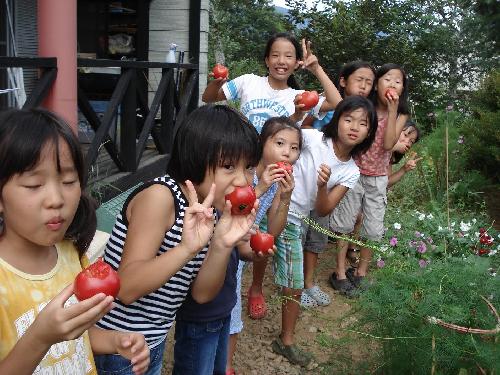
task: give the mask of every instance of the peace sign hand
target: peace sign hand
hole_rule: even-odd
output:
[[[316,75],[318,68],[320,68],[319,62],[317,57],[312,53],[311,46],[311,41],[307,41],[307,43],[305,39],[302,39],[302,44],[303,60],[299,62],[303,69],[307,69],[308,70],[312,73]]]
[[[186,185],[188,192],[188,196],[187,197],[189,204],[185,211],[183,223],[183,227],[181,243],[191,253],[196,254],[207,244],[213,233],[215,222],[212,205],[215,192],[215,184],[212,184],[210,190],[203,203],[199,203],[196,191],[191,181],[186,180]]]

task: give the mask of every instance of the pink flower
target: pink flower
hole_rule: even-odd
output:
[[[419,231],[415,231],[415,237],[421,237],[421,233]]]
[[[379,259],[376,264],[377,264],[378,269],[379,268],[383,268],[385,265],[385,263],[383,259]]]
[[[417,251],[420,253],[425,253],[427,249],[426,244],[422,241],[421,241],[417,248]]]
[[[397,245],[398,241],[396,237],[392,237],[390,240],[390,242],[389,242],[391,246],[395,247]]]
[[[425,268],[428,264],[429,262],[423,259],[420,259],[419,261],[419,265],[421,268]]]

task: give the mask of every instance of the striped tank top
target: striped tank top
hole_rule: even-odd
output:
[[[139,332],[143,334],[149,347],[153,348],[161,343],[165,338],[175,319],[177,311],[185,299],[191,284],[197,275],[208,250],[208,245],[202,250],[159,289],[141,298],[130,305],[126,305],[115,299],[115,307],[97,323],[98,327],[111,330]],[[128,227],[128,221],[126,217],[127,206],[133,197],[142,190],[154,184],[160,184],[169,188],[174,198],[175,206],[175,218],[173,226],[166,232],[162,243],[157,253],[158,256],[177,246],[181,240],[184,214],[188,203],[177,182],[169,176],[165,175],[141,186],[128,197],[121,211],[117,216],[116,221],[104,253],[104,260],[116,270],[120,263]]]

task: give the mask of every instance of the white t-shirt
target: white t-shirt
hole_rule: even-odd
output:
[[[283,116],[288,117],[294,114],[295,110],[294,100],[296,96],[304,91],[291,88],[276,90],[272,88],[269,84],[267,76],[263,77],[252,74],[245,74],[225,83],[222,88],[227,100],[232,101],[240,100],[240,110],[245,117],[251,122],[260,134],[263,126],[266,120],[272,117]],[[321,96],[318,104],[312,109],[310,113],[317,118],[322,118],[326,112],[319,116],[319,110],[325,98]]]
[[[353,188],[357,182],[360,176],[359,169],[352,158],[347,161],[340,161],[335,155],[331,138],[323,138],[323,133],[315,129],[302,129],[303,141],[303,147],[299,158],[293,167],[293,173],[295,181],[295,187],[292,194],[288,217],[288,221],[295,224],[300,225],[301,221],[300,216],[308,216],[310,211],[314,209],[317,193],[317,182],[319,166],[324,163],[331,168],[331,175],[327,185],[328,192],[336,185],[341,185],[349,188]]]

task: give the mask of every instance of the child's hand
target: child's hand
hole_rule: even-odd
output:
[[[388,111],[388,112],[397,113],[399,102],[399,96],[396,92],[395,90],[390,89],[390,94],[386,94],[385,97],[387,101]]]
[[[32,325],[28,330],[35,340],[42,345],[49,347],[56,343],[75,339],[79,337],[113,308],[113,297],[100,293],[90,298],[75,304],[65,307],[64,305],[73,294],[74,284],[70,284],[65,288],[47,304],[39,314]]]
[[[307,69],[308,70],[312,73],[316,75],[316,70],[320,67],[319,62],[316,56],[312,53],[311,46],[311,41],[307,41],[307,43],[305,39],[302,39],[302,46],[303,60],[299,62],[303,69]]]
[[[213,237],[213,241],[223,248],[232,248],[239,242],[248,238],[249,240],[249,236],[254,230],[253,225],[255,221],[256,212],[259,202],[258,198],[254,204],[254,206],[249,215],[231,215],[231,202],[227,200],[221,217],[216,226]]]
[[[417,158],[417,154],[416,153],[412,153],[410,156],[410,157],[406,162],[404,166],[405,173],[406,172],[408,172],[416,168],[418,161],[422,160],[422,157]]]
[[[277,164],[270,164],[265,167],[263,172],[255,189],[258,198],[262,196],[272,185],[274,183],[278,181],[284,177],[285,172],[281,169],[277,168]]]
[[[217,86],[222,87],[223,84],[229,80],[229,76],[228,76],[224,78],[215,78],[213,72],[209,72],[208,75],[209,77],[213,78],[210,82],[210,84],[215,85],[219,85]]]
[[[293,173],[288,173],[287,171],[283,171],[285,175],[280,181],[279,185],[280,187],[280,200],[285,200],[289,201],[291,197],[294,187],[295,186]]]
[[[212,235],[215,223],[213,212],[212,204],[215,192],[215,184],[212,184],[210,190],[203,203],[199,203],[196,191],[191,181],[187,180],[186,182],[186,186],[188,190],[188,197],[189,207],[186,208],[184,216],[181,244],[194,254],[198,253],[208,242]]]
[[[318,171],[318,178],[317,183],[318,187],[322,187],[326,185],[330,177],[331,173],[331,169],[328,165],[324,164],[320,164],[320,168]]]
[[[130,332],[116,332],[115,338],[115,342],[117,353],[121,355],[121,356],[130,360],[133,367],[132,370],[137,375],[143,375],[147,370],[150,363],[150,351],[142,334]]]
[[[267,252],[263,253],[264,252],[259,252],[257,253],[253,252],[254,256],[253,261],[256,262],[269,258],[275,255],[277,251],[276,245],[273,245],[272,249],[268,249]]]
[[[295,111],[293,115],[289,117],[292,121],[297,122],[301,121],[303,119],[307,112],[308,111],[304,110],[305,105],[300,103],[302,99],[302,98],[301,94],[297,94],[294,99]]]

